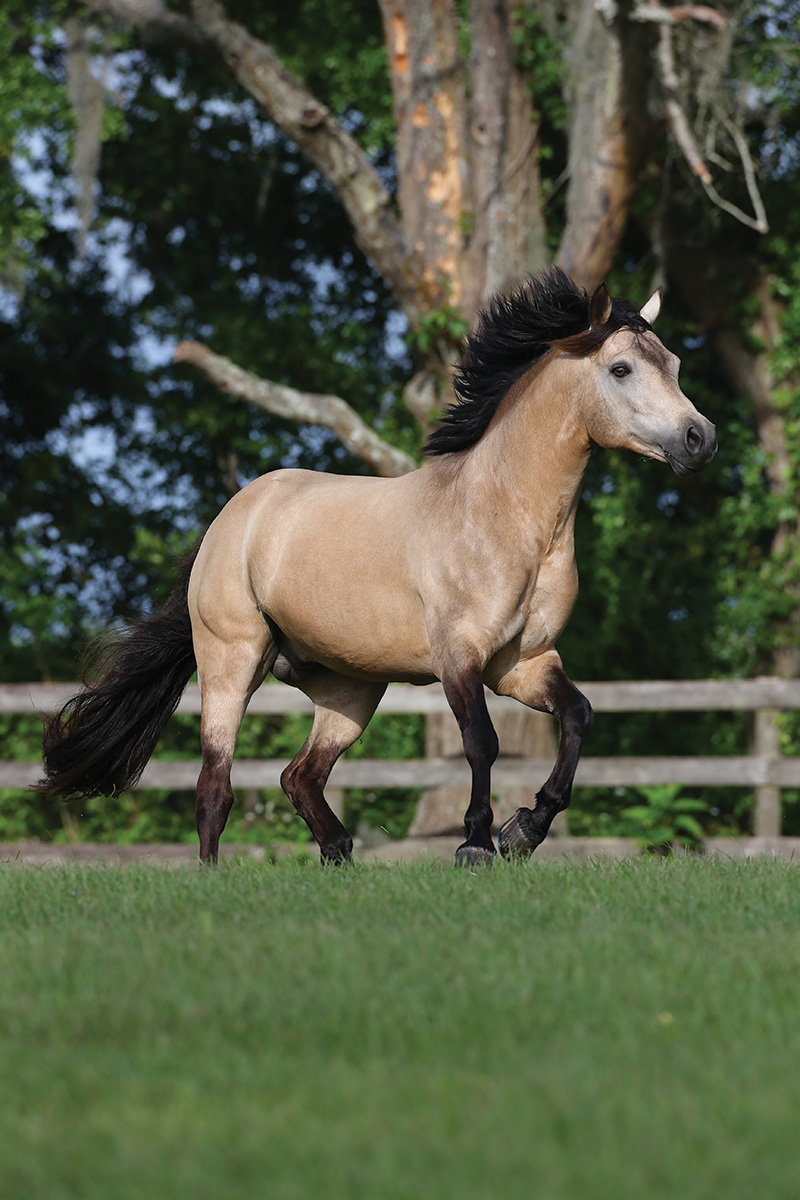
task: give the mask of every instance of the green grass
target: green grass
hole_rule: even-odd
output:
[[[800,871],[781,862],[673,860],[591,865],[538,863],[471,874],[435,864],[325,871],[298,863],[223,865],[216,874],[152,869],[0,869],[0,1192],[5,1200],[214,1198],[447,1200],[451,1197],[558,1200],[786,1198],[798,1196],[797,1122],[800,1100]]]

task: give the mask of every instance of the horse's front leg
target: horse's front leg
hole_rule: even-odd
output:
[[[529,856],[545,838],[555,815],[568,807],[575,773],[583,745],[591,727],[593,714],[590,703],[568,678],[555,651],[550,651],[534,659],[518,664],[497,686],[498,693],[513,696],[529,707],[556,715],[560,724],[561,734],[558,752],[551,775],[537,794],[534,809],[520,808],[500,831],[497,843],[503,856]]]
[[[495,853],[491,832],[493,817],[490,800],[491,788],[491,768],[498,754],[498,740],[487,709],[481,669],[475,664],[464,668],[443,673],[442,682],[446,697],[457,720],[461,731],[465,755],[472,771],[472,784],[469,806],[465,815],[466,840],[456,851],[456,863],[460,865],[489,864]]]

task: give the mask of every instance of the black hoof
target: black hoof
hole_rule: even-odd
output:
[[[342,867],[350,865],[352,861],[351,855],[339,854],[320,854],[320,863],[322,867]]]
[[[344,866],[349,865],[352,861],[352,840],[348,838],[346,843],[338,844],[325,844],[320,847],[320,860],[322,866]]]
[[[526,858],[530,856],[544,838],[533,826],[531,809],[521,808],[502,827],[498,836],[498,844],[501,855],[506,858]]]
[[[465,843],[457,849],[455,856],[455,864],[460,867],[488,867],[492,865],[494,850]]]

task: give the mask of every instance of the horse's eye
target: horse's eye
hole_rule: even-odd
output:
[[[623,378],[631,373],[631,369],[629,365],[625,363],[618,363],[611,367],[611,373],[618,378]]]

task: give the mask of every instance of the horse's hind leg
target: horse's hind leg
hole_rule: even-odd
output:
[[[538,793],[534,809],[520,808],[502,827],[497,840],[503,856],[529,856],[545,838],[555,815],[568,807],[575,773],[583,745],[592,723],[592,710],[588,700],[573,684],[562,669],[559,655],[553,650],[535,659],[520,664],[498,684],[498,694],[512,695],[531,708],[555,714],[560,722],[561,736],[556,760],[550,776]]]
[[[302,689],[315,703],[315,713],[312,729],[302,748],[282,774],[281,785],[298,813],[306,822],[320,848],[322,863],[340,863],[349,861],[352,851],[352,839],[325,800],[324,788],[333,766],[342,753],[357,740],[370,720],[385,690],[386,685],[353,681],[326,671],[302,682]]]
[[[226,641],[205,631],[195,638],[201,696],[201,739],[202,765],[196,789],[196,816],[201,862],[216,865],[220,840],[234,800],[230,775],[239,728],[249,699],[263,680],[274,659],[275,650],[266,625],[260,620],[253,624],[252,637]]]

